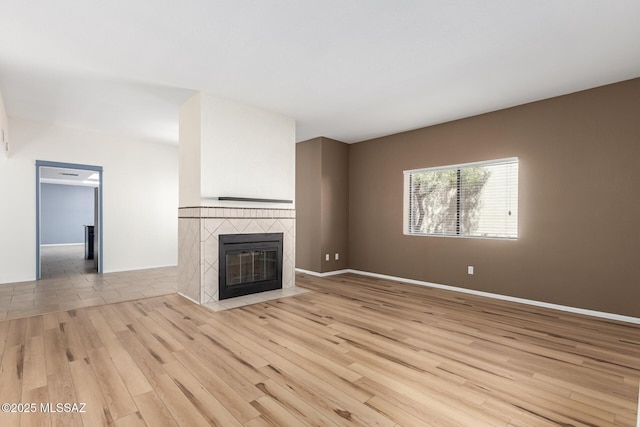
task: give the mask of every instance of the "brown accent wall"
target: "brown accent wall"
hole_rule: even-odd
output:
[[[444,124],[358,143],[349,146],[349,268],[587,309],[640,317],[640,79],[627,81]],[[403,170],[502,158],[519,156],[519,236],[518,241],[407,236],[403,235]],[[467,275],[467,265],[475,266],[475,275]]]
[[[348,265],[348,207],[349,203],[348,166],[349,146],[341,142],[322,137],[298,143],[296,147],[296,208],[297,212],[296,231],[296,267],[321,273],[345,269]],[[326,253],[331,256],[328,262],[325,258]],[[335,260],[335,253],[339,253],[339,260]]]
[[[296,242],[295,267],[311,271],[320,272],[321,266],[320,260],[321,242],[320,230],[321,182],[321,149],[320,138],[310,140],[296,144],[296,229]]]
[[[349,146],[341,142],[326,138],[322,138],[322,173],[321,196],[321,253],[324,257],[327,253],[331,256],[329,262],[322,258],[322,265],[321,272],[342,270],[348,268],[348,234],[349,202],[349,183],[348,179],[349,173]],[[335,253],[339,253],[339,259],[335,260]]]

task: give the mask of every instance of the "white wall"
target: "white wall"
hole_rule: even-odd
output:
[[[201,153],[201,99],[200,94],[196,94],[183,104],[179,111],[179,207],[191,207],[200,206],[200,193],[201,189],[200,185],[201,167],[200,161]]]
[[[201,194],[202,198],[226,196],[291,200],[295,200],[295,121],[288,117],[200,93],[202,122],[201,127],[202,136],[201,153]],[[203,205],[213,205],[217,204],[203,200]],[[293,203],[283,207],[293,208]]]
[[[4,103],[3,97],[0,91],[0,136],[4,132],[4,141],[8,141],[8,119]],[[5,154],[8,158],[9,153],[5,151],[5,145],[0,137],[0,151],[5,152]]]
[[[9,118],[11,130],[11,158],[0,158],[0,283],[34,280],[36,267],[35,250],[35,160],[94,165],[103,167],[104,228],[104,273],[173,265],[177,264],[178,152],[178,147],[71,129],[19,119]]]

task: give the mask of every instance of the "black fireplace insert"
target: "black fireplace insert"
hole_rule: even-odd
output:
[[[258,233],[256,234],[235,234],[219,236],[219,300],[282,288],[282,273],[283,233]]]

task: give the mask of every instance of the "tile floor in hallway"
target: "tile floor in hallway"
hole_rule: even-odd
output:
[[[177,293],[177,267],[171,267],[102,274],[100,276],[93,268],[93,261],[85,261],[83,245],[70,245],[68,246],[42,246],[41,251],[42,265],[41,263],[42,280],[4,284],[0,284],[0,319],[10,319],[104,304],[131,300],[141,298]]]
[[[97,270],[94,259],[87,260],[84,258],[85,252],[83,243],[73,245],[44,245],[40,247],[41,261],[41,279],[47,279],[66,278],[70,276],[97,274]]]
[[[177,293],[178,283],[177,267],[169,267],[103,274],[99,275],[93,266],[93,260],[84,260],[84,245],[67,245],[63,246],[41,246],[41,270],[42,280],[16,283],[0,284],[0,319],[12,319],[106,304],[114,303]],[[263,302],[304,293],[306,289],[295,287],[234,298],[206,305],[210,310],[219,311]]]

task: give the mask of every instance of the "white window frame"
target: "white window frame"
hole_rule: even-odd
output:
[[[403,234],[411,236],[438,237],[444,237],[482,239],[517,240],[519,235],[519,224],[516,227],[516,231],[515,236],[497,236],[489,235],[483,236],[463,234],[449,234],[433,233],[415,232],[411,230],[410,218],[411,200],[411,178],[412,174],[435,171],[454,170],[484,166],[490,166],[511,163],[515,163],[519,165],[519,161],[518,157],[506,158],[475,162],[416,169],[403,171],[404,177],[403,202]],[[518,216],[517,205],[519,202],[516,201],[516,223],[519,223]],[[517,177],[519,187],[519,171]]]

